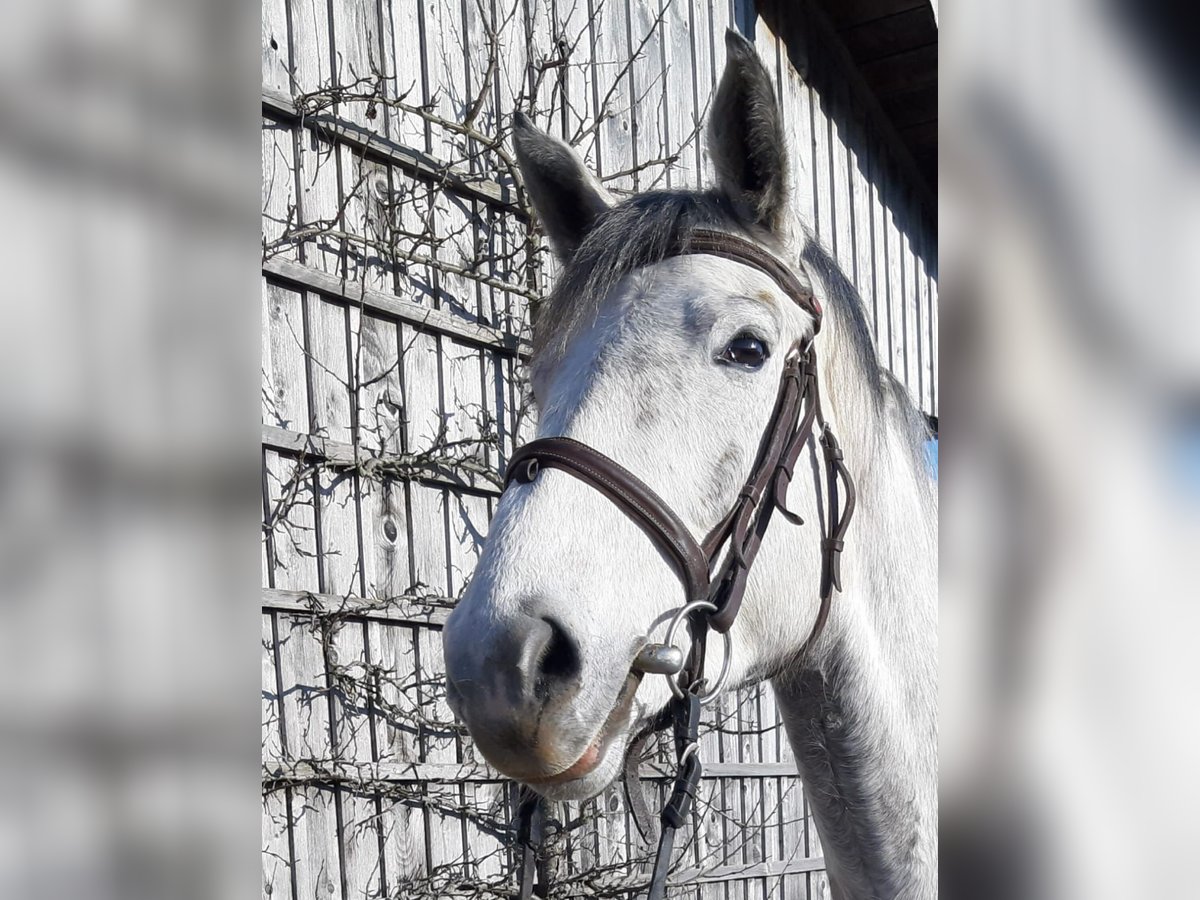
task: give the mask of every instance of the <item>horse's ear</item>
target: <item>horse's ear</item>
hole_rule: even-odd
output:
[[[745,216],[754,222],[774,231],[780,230],[788,210],[788,165],[786,144],[773,84],[753,45],[731,28],[726,33],[727,63],[714,100],[708,128],[708,141],[717,176],[717,186]]]
[[[516,155],[526,190],[554,251],[561,259],[569,260],[595,222],[597,216],[612,205],[612,199],[568,144],[538,130],[521,111],[514,113],[514,143]]]

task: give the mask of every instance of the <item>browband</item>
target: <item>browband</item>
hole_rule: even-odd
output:
[[[752,241],[730,233],[701,228],[697,228],[680,244],[673,255],[709,255],[718,256],[756,269],[771,278],[790,299],[813,316],[814,320],[813,335],[819,332],[822,320],[822,308],[810,289],[801,283],[793,271],[773,254]]]

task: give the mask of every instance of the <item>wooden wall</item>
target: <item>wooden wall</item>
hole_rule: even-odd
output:
[[[573,140],[615,191],[703,184],[710,168],[697,132],[724,59],[723,31],[732,24],[750,28],[778,83],[797,170],[797,207],[863,293],[883,356],[927,413],[937,413],[936,249],[932,213],[896,158],[803,5],[773,29],[750,8],[719,0],[263,0],[262,545],[263,893],[272,898],[502,896],[511,888],[513,789],[482,762],[444,704],[440,625],[470,574],[498,494],[496,476],[513,447],[531,433],[519,379],[527,308],[553,275],[553,264],[532,233],[503,140],[511,110],[519,104],[544,128]],[[680,897],[820,897],[827,892],[819,846],[768,688],[755,688],[725,699],[704,737],[707,777],[680,864]],[[619,789],[592,800],[551,809],[551,868],[561,896],[617,895],[643,877],[646,849],[631,826]]]

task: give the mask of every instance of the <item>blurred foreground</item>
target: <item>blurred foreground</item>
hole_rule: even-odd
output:
[[[0,350],[0,897],[222,897],[259,890],[259,770],[255,676],[260,485],[256,473],[259,168],[255,60],[231,50],[253,34],[252,7],[226,17],[217,6],[81,2],[7,6],[0,35],[0,257],[5,275]],[[944,389],[942,668],[943,873],[945,897],[1118,898],[1190,895],[1187,866],[1200,829],[1188,812],[1199,796],[1200,486],[1200,115],[1186,22],[1164,22],[1120,4],[1021,3],[949,5],[944,35],[942,220]]]
[[[258,891],[259,805],[255,592],[261,495],[256,456],[258,162],[253,58],[239,77],[233,47],[252,44],[254,9],[231,19],[214,4],[51,2],[6,4],[0,22],[0,257],[4,275],[0,329],[0,896],[93,898],[212,897]]]
[[[945,897],[1120,898],[1194,895],[1188,855],[1200,835],[1191,807],[1200,796],[1197,762],[1200,604],[1200,314],[1200,153],[1196,88],[1176,52],[1189,26],[1111,4],[1023,2],[948,8],[943,24],[941,215],[943,394],[941,645],[942,872]]]

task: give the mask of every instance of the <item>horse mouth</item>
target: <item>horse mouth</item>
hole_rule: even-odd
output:
[[[535,788],[561,785],[585,777],[591,773],[602,763],[615,739],[624,732],[629,721],[635,695],[641,680],[640,674],[632,672],[627,676],[612,710],[599,730],[596,736],[575,762],[565,769],[551,776],[527,780],[528,784]]]

